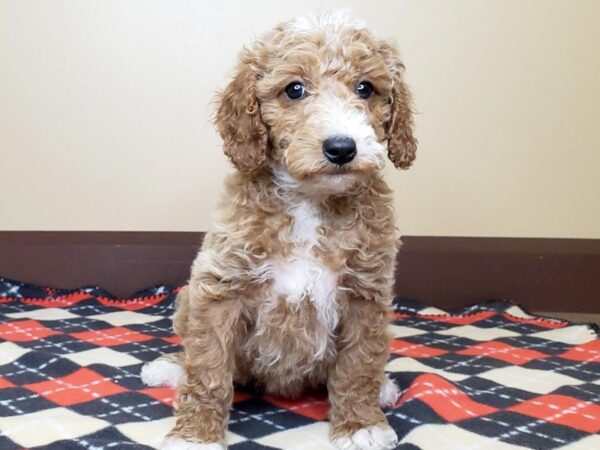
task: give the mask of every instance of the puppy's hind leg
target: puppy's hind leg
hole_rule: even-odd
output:
[[[380,389],[379,404],[381,408],[386,408],[393,407],[397,402],[400,396],[400,391],[393,379],[392,379],[386,374]]]
[[[187,334],[190,306],[189,286],[184,286],[178,293],[175,302],[175,313],[173,317],[173,327],[176,334],[183,340]]]
[[[155,360],[144,365],[141,370],[141,378],[143,383],[152,387],[176,387],[180,384],[185,381],[185,372],[183,368],[183,352],[163,355]],[[189,301],[188,286],[184,286],[179,292],[175,301],[176,311],[173,318],[173,325],[175,333],[183,339],[187,333],[187,323],[189,315]]]

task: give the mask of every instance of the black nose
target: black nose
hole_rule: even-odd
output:
[[[345,136],[333,136],[326,139],[323,143],[323,153],[328,160],[333,163],[340,166],[345,164],[353,160],[357,152],[356,149],[356,143],[352,138]]]

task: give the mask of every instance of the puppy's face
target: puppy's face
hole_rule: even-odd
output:
[[[391,107],[390,101],[392,77],[375,43],[366,33],[346,27],[333,35],[325,32],[301,31],[282,31],[277,49],[269,60],[264,76],[257,82],[257,94],[260,101],[262,119],[269,129],[273,160],[283,166],[294,179],[341,188],[363,175],[382,169],[385,159],[385,126],[390,117]]]
[[[345,16],[331,15],[312,20],[299,20],[281,25],[242,54],[237,75],[222,95],[216,121],[225,143],[225,151],[237,167],[248,172],[267,164],[297,182],[327,191],[342,191],[384,167],[386,152],[397,167],[407,168],[414,158],[416,142],[412,135],[412,121],[410,95],[401,78],[403,67],[395,49],[387,43],[377,40],[359,22],[348,20]]]

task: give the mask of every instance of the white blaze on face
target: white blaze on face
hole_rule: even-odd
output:
[[[383,145],[377,141],[375,132],[369,121],[367,114],[349,103],[331,94],[322,96],[324,97],[319,102],[319,113],[315,118],[320,125],[322,131],[320,133],[324,140],[330,137],[337,136],[343,136],[350,137],[355,140],[357,151],[356,160],[360,163],[366,163],[373,166],[379,170],[383,169],[385,162],[385,149]]]

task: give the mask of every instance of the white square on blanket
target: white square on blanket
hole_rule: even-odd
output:
[[[574,325],[571,326],[543,331],[531,334],[529,336],[573,345],[582,344],[595,340],[596,336],[593,330],[589,327],[585,325]]]
[[[279,449],[294,450],[337,450],[330,442],[328,437],[329,429],[329,424],[326,422],[317,422],[308,425],[278,432],[269,435],[255,440],[259,444]]]
[[[466,338],[478,341],[491,341],[500,338],[516,336],[520,334],[503,328],[499,328],[495,327],[491,328],[484,328],[471,325],[465,325],[463,326],[455,327],[436,332],[437,334],[454,336]]]
[[[65,355],[65,358],[69,359],[81,366],[88,366],[94,364],[103,364],[115,367],[122,367],[137,364],[142,361],[129,354],[116,351],[112,349],[103,347]]]
[[[30,351],[31,350],[23,348],[16,344],[8,341],[0,344],[0,365],[3,365],[11,363]]]
[[[98,431],[108,426],[108,422],[93,417],[82,415],[65,408],[52,408],[28,414],[6,417],[0,417],[0,432],[19,445],[26,448],[48,445],[53,442],[61,440],[75,440],[79,437]]]
[[[114,312],[89,316],[90,319],[100,320],[109,323],[114,326],[118,326],[150,323],[164,319],[162,316],[151,315],[129,311],[120,311]]]
[[[508,367],[494,369],[477,375],[478,377],[490,380],[498,384],[539,394],[547,394],[563,386],[576,385],[584,384],[584,382],[563,374],[549,370],[543,370],[531,369],[518,366],[510,366]]]
[[[413,444],[419,448],[428,449],[461,450],[469,449],[502,450],[524,450],[528,448],[503,442],[497,439],[487,437],[480,434],[473,433],[451,424],[427,424],[416,427],[407,435],[402,439],[401,444]]]
[[[39,308],[34,310],[12,313],[4,314],[8,317],[18,319],[22,319],[26,318],[41,321],[52,321],[68,319],[79,317],[79,316],[68,311],[64,309],[58,308]]]

